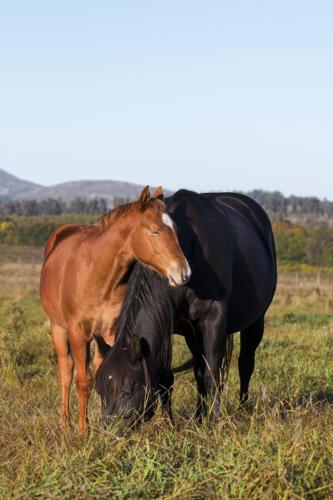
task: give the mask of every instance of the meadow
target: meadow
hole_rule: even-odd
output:
[[[30,247],[11,247],[0,245],[0,366],[1,374],[0,397],[0,498],[181,498],[333,498],[333,273],[281,273],[275,300],[268,313],[265,337],[257,351],[256,366],[252,380],[249,406],[246,411],[238,406],[238,389],[237,356],[239,347],[237,334],[229,378],[224,395],[223,415],[216,424],[206,421],[198,426],[194,418],[196,391],[192,373],[176,375],[173,403],[175,427],[170,428],[158,412],[154,419],[136,431],[125,433],[119,424],[105,431],[99,424],[100,403],[94,392],[90,404],[90,432],[83,437],[77,430],[77,406],[75,390],[71,391],[74,426],[64,434],[57,432],[58,412],[60,399],[55,358],[52,347],[46,317],[39,304],[38,285],[42,249]],[[174,364],[187,359],[188,354],[182,338],[174,337]]]

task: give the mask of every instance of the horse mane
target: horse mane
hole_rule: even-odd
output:
[[[96,374],[96,389],[101,395],[107,386],[111,373],[113,382],[114,392],[120,390],[123,377],[127,376],[130,383],[134,380],[130,368],[128,348],[131,336],[136,335],[140,338],[144,357],[149,360],[150,353],[145,352],[144,338],[140,333],[148,328],[147,317],[149,321],[150,329],[156,337],[160,343],[157,359],[153,359],[161,370],[171,367],[171,335],[173,327],[173,307],[167,290],[168,284],[162,276],[137,261],[133,267],[128,283],[124,301],[121,312],[115,328],[116,338],[114,345],[110,348]],[[142,325],[138,319],[140,315],[140,310],[144,312],[145,321]]]
[[[133,202],[129,202],[112,209],[97,220],[96,225],[100,231],[104,231],[106,229],[119,219],[123,215],[133,210],[142,211],[140,201],[135,201]],[[152,205],[153,200],[151,199],[145,209]]]
[[[112,209],[108,212],[100,217],[96,222],[96,226],[102,231],[106,229],[116,221],[121,216],[126,213],[135,208],[139,208],[139,205],[137,201],[133,202],[129,202]]]

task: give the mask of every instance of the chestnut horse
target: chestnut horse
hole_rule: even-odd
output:
[[[76,369],[76,384],[79,402],[79,428],[83,431],[87,426],[87,408],[92,379],[89,368],[89,353],[91,340],[94,336],[102,338],[107,344],[112,345],[114,340],[113,328],[120,312],[128,280],[133,264],[137,261],[147,265],[167,278],[171,286],[184,284],[189,279],[191,272],[187,261],[180,247],[173,223],[165,208],[162,188],[157,188],[154,194],[154,198],[150,198],[149,186],[145,186],[138,201],[118,207],[102,217],[95,226],[73,225],[66,225],[53,232],[46,244],[40,283],[41,302],[50,320],[52,339],[58,359],[58,365],[62,396],[62,410],[61,423],[62,427],[69,423],[69,397],[74,365]],[[103,359],[96,345],[96,354],[94,358],[94,369],[96,370]]]

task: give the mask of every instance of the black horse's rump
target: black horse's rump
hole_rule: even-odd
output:
[[[204,413],[206,396],[212,396],[214,414],[219,415],[219,400],[232,349],[232,333],[241,331],[241,346],[239,358],[240,394],[242,402],[247,399],[249,382],[253,371],[255,351],[262,338],[264,327],[264,315],[271,302],[275,292],[277,276],[274,240],[270,222],[265,212],[255,201],[245,196],[232,193],[214,193],[198,194],[182,189],[166,200],[168,212],[177,226],[179,241],[192,270],[191,281],[184,286],[168,288],[162,279],[137,263],[129,280],[125,301],[117,328],[117,339],[115,345],[107,355],[97,375],[97,385],[100,391],[111,393],[110,400],[115,404],[118,395],[108,386],[109,375],[114,376],[120,387],[124,378],[131,376],[132,388],[130,404],[139,408],[139,397],[135,392],[135,380],[144,380],[143,369],[135,368],[133,353],[125,350],[133,336],[139,336],[151,378],[155,381],[155,387],[167,387],[164,405],[170,408],[171,387],[173,378],[170,369],[170,335],[172,331],[183,335],[192,354],[194,371],[198,390],[198,414]]]
[[[150,373],[152,364],[167,370],[171,367],[171,342],[170,335],[173,325],[173,313],[171,301],[167,293],[168,285],[166,280],[160,275],[137,261],[134,265],[129,281],[121,313],[116,325],[116,341],[112,348],[108,347],[101,339],[96,338],[101,351],[106,357],[96,373],[96,388],[103,399],[110,388],[110,381],[112,380],[113,392],[118,395],[126,376],[132,388],[136,374],[131,361],[135,362],[136,358],[143,359],[144,367],[149,366],[150,385],[154,385],[156,376]]]

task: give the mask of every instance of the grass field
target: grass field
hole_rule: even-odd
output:
[[[177,376],[173,401],[176,426],[170,429],[159,414],[138,431],[125,435],[117,425],[108,432],[99,427],[99,401],[95,393],[91,398],[90,411],[91,430],[88,436],[81,436],[75,426],[62,437],[56,431],[58,418],[59,394],[55,361],[45,316],[39,305],[38,286],[41,251],[28,248],[0,247],[0,364],[1,374],[0,397],[0,497],[5,498],[97,498],[102,497],[139,498],[333,498],[333,275],[281,274],[275,301],[269,312],[265,337],[257,352],[256,368],[252,381],[249,411],[238,408],[237,335],[222,417],[216,425],[206,422],[198,427],[193,417],[196,397],[192,373]],[[174,363],[187,358],[186,348],[180,338],[174,338]],[[77,416],[76,395],[72,393],[73,416]]]

